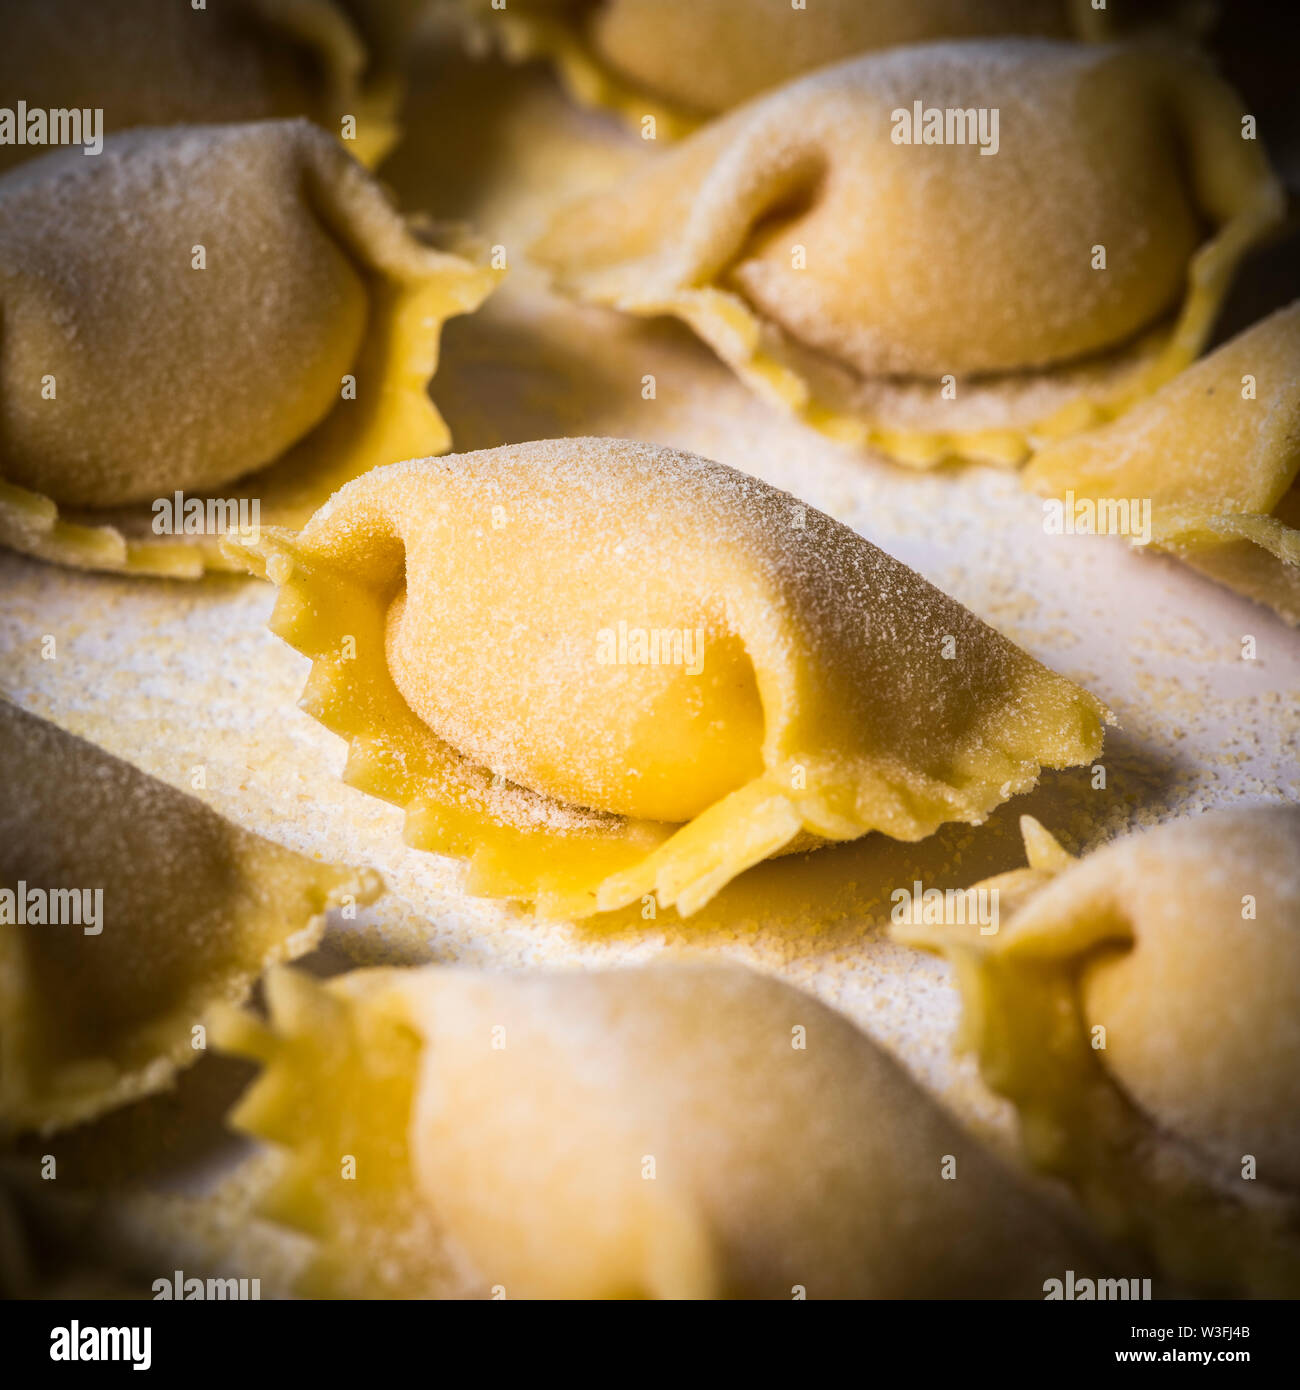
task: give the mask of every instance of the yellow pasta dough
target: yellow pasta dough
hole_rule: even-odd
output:
[[[635,315],[674,315],[685,321],[754,388],[837,438],[880,448],[904,462],[925,465],[954,454],[1018,463],[1036,435],[1062,433],[1118,411],[1178,371],[1199,352],[1239,256],[1282,214],[1282,192],[1255,140],[1243,138],[1242,110],[1236,96],[1191,52],[1142,46],[1003,40],[917,46],[873,55],[820,71],[714,122],[610,191],[595,193],[560,213],[532,251],[564,292]]]
[[[235,1126],[289,1148],[287,1167],[265,1214],[310,1232],[318,1242],[303,1292],[328,1296],[429,1296],[455,1267],[469,1288],[507,1298],[1041,1296],[1045,1279],[1097,1266],[1100,1254],[989,1157],[891,1059],[844,1019],[808,995],[734,965],[680,962],[626,970],[509,975],[440,968],[358,971],[323,984],[285,968],[268,976],[269,1025],[229,1010],[213,1029],[220,1046],[261,1061],[265,1069],[232,1114]]]
[[[952,925],[894,929],[903,941],[945,952],[953,961],[966,1006],[961,1041],[977,1054],[986,1081],[1019,1108],[1024,1148],[1033,1163],[1072,1182],[1109,1236],[1151,1249],[1171,1278],[1210,1291],[1295,1297],[1300,1290],[1300,900],[1300,807],[1284,806],[1222,811],[1177,821],[1122,839],[1077,863],[1026,817],[1030,867],[980,886],[1008,894],[998,934]]]
[[[201,1031],[215,1002],[242,1002],[266,965],[300,956],[317,944],[329,906],[371,899],[380,887],[374,875],[311,861],[229,824],[200,802],[0,699],[0,779],[6,791],[0,811],[0,1132],[61,1129],[156,1091],[203,1055]]]
[[[778,852],[880,831],[902,840],[922,839],[948,820],[979,822],[1009,796],[1033,786],[1041,769],[1088,762],[1100,749],[1105,711],[1092,696],[1042,666],[884,552],[796,499],[734,469],[669,449],[603,438],[537,442],[379,469],[347,486],[295,536],[272,532],[230,548],[282,587],[271,628],[314,661],[303,707],[350,742],[347,780],[406,809],[406,838],[416,847],[472,859],[470,891],[533,900],[544,914],[584,916],[655,895],[688,915],[743,869]]]
[[[13,139],[0,144],[0,169],[47,152],[50,112],[102,112],[101,135],[133,127],[307,116],[346,140],[348,149],[366,164],[375,165],[395,141],[396,88],[382,89],[369,79],[367,47],[344,6],[333,0],[217,0],[199,9],[184,0],[40,0],[36,3],[4,4],[4,44],[0,52],[0,90],[16,115]],[[356,124],[344,135],[344,118]]]
[[[1016,34],[1061,37],[1097,30],[1105,14],[1066,0],[917,0],[902,5],[883,0],[822,0],[798,9],[787,0],[577,0],[512,0],[503,8],[485,0],[460,0],[460,9],[473,20],[475,37],[497,43],[515,59],[543,56],[553,60],[570,91],[583,102],[616,110],[635,121],[652,114],[663,135],[687,132],[702,120],[808,71],[855,54],[934,39]]]
[[[1150,542],[1215,579],[1271,607],[1292,624],[1300,623],[1300,372],[1300,304],[1281,309],[1190,368],[1120,420],[1094,432],[1057,443],[1036,455],[1024,473],[1025,484],[1063,505],[1062,522],[1076,529],[1101,530],[1108,524],[1102,506],[1122,521],[1118,503],[1126,504],[1130,532],[1135,510],[1150,507]]]
[[[66,151],[11,171],[0,180],[0,543],[75,566],[192,577],[221,563],[218,534],[226,523],[298,525],[344,481],[378,464],[447,448],[449,434],[427,394],[443,320],[478,307],[495,276],[477,261],[422,245],[375,182],[329,137],[303,120],[131,131],[112,138],[98,159]]]

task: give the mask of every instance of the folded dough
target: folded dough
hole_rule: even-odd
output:
[[[347,13],[354,6],[330,0],[222,0],[199,10],[182,0],[43,0],[4,5],[5,44],[0,49],[0,91],[23,98],[28,110],[101,109],[104,135],[131,127],[307,116],[341,137],[343,117],[355,118],[355,134],[346,140],[348,150],[368,166],[376,164],[395,142],[398,89],[371,81],[366,45]],[[0,170],[47,152],[43,144],[0,144]]]
[[[1151,543],[1222,583],[1273,608],[1291,624],[1300,624],[1300,319],[1299,300],[1241,334],[1174,379],[1122,419],[1096,431],[1055,444],[1036,455],[1023,474],[1026,485],[1067,505],[1103,501],[1150,505]]]
[[[319,1242],[302,1292],[319,1296],[427,1297],[446,1262],[470,1270],[469,1286],[507,1298],[720,1297],[866,1297],[1041,1296],[1044,1279],[1093,1265],[1098,1254],[1004,1170],[864,1034],[809,995],[735,965],[680,962],[634,969],[510,975],[434,967],[356,971],[323,984],[284,967],[267,976],[271,1026],[230,1009],[213,1028],[218,1045],[262,1062],[264,1070],[231,1115],[236,1127],[289,1148],[286,1170],[264,1214],[312,1234]]]
[[[0,932],[0,1132],[60,1130],[168,1086],[176,1072],[200,1059],[204,1043],[195,1032],[217,1001],[241,1002],[267,965],[301,956],[318,942],[329,906],[372,899],[380,885],[373,874],[316,863],[231,825],[195,799],[0,699]]]
[[[512,0],[503,8],[485,0],[458,0],[477,40],[496,43],[515,61],[541,56],[552,61],[575,99],[617,111],[635,123],[653,114],[658,136],[688,133],[701,121],[813,69],[855,54],[936,39],[1017,34],[1063,37],[1098,30],[1106,13],[1064,0],[911,0],[903,6],[886,0],[821,0],[803,9],[785,0],[564,0]]]
[[[1024,819],[1030,867],[980,885],[1002,890],[1001,930],[993,935],[954,925],[894,928],[898,939],[948,954],[966,1003],[961,1042],[976,1053],[987,1083],[1018,1106],[1025,1152],[1033,1163],[1073,1183],[1108,1235],[1152,1250],[1168,1275],[1202,1290],[1293,1297],[1300,1293],[1300,900],[1300,806],[1277,806],[1208,813],[1127,837],[1075,863],[1037,823]]]
[[[619,440],[566,438],[380,468],[340,491],[296,537],[272,530],[229,548],[282,587],[271,628],[315,662],[302,705],[350,744],[346,780],[405,808],[407,841],[420,848],[471,859],[470,892],[534,900],[544,915],[583,916],[654,895],[688,915],[744,869],[781,851],[882,831],[900,840],[919,840],[950,819],[978,823],[1005,799],[1034,785],[1041,768],[1088,763],[1100,749],[1105,711],[1094,697],[1045,668],[914,573],[838,523],[754,478],[691,454]]]
[[[0,176],[0,544],[73,566],[192,577],[222,564],[217,531],[233,510],[208,521],[207,501],[245,505],[244,524],[271,524],[298,525],[342,483],[378,464],[447,448],[450,436],[427,394],[443,320],[478,307],[496,274],[469,259],[421,245],[377,184],[326,133],[300,120],[133,131],[111,138],[97,159],[69,150]],[[188,535],[185,509],[173,505],[179,491],[203,512],[204,532]]]
[[[1244,139],[1240,101],[1192,52],[1153,47],[1002,40],[914,46],[823,69],[722,118],[648,163],[615,189],[590,196],[561,212],[532,250],[564,292],[635,315],[679,316],[755,389],[832,435],[922,466],[954,454],[1019,463],[1035,435],[1064,433],[1116,413],[1181,369],[1200,352],[1232,272],[1244,251],[1281,217],[1284,195],[1256,141]],[[919,104],[927,112],[969,112],[960,143],[921,143],[930,120],[923,116],[914,143],[896,143]]]

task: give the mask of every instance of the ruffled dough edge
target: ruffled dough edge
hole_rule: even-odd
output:
[[[413,456],[445,453],[451,446],[451,434],[427,390],[437,371],[442,327],[449,318],[477,310],[502,276],[485,264],[482,247],[458,229],[451,238],[456,248],[444,251],[422,246],[418,274],[409,259],[401,274],[373,265],[366,267],[372,303],[371,318],[353,371],[377,377],[379,389],[361,393],[344,407],[338,402],[325,419],[278,460],[225,486],[225,493],[259,498],[262,525],[298,527],[344,483],[378,466]],[[143,526],[146,511],[63,514],[53,499],[0,478],[0,546],[71,568],[146,577],[197,579],[212,571],[247,573],[246,566],[232,564],[221,547],[222,535],[210,533],[191,537],[136,535],[128,516]]]
[[[971,461],[1016,468],[1045,444],[1116,419],[1194,362],[1204,350],[1237,268],[1252,249],[1284,223],[1286,192],[1266,161],[1247,161],[1230,169],[1217,193],[1222,209],[1217,225],[1188,262],[1186,295],[1169,325],[1154,325],[1107,350],[1049,368],[967,377],[962,384],[963,396],[998,407],[1013,418],[1004,423],[937,430],[888,420],[886,410],[850,399],[859,386],[910,388],[928,384],[921,378],[861,377],[826,353],[805,346],[751,306],[744,295],[724,285],[726,266],[704,283],[643,288],[645,257],[586,271],[564,269],[540,259],[557,291],[577,300],[639,317],[675,317],[685,324],[758,395],[837,443],[881,452],[898,464],[923,469],[950,462]],[[1028,385],[1046,388],[1054,404],[1015,404],[1015,391]],[[535,245],[535,252],[554,232],[554,223]]]
[[[255,959],[247,958],[228,970],[195,986],[190,996],[132,1033],[132,1050],[153,1052],[148,1063],[124,1070],[113,1057],[83,1057],[54,1070],[54,1086],[34,1086],[30,1075],[0,1081],[0,1135],[57,1133],[169,1088],[177,1074],[198,1062],[204,1052],[193,1047],[192,1032],[197,1023],[209,1026],[217,1009],[244,1002],[267,969],[310,953],[322,940],[328,911],[345,904],[365,905],[376,900],[384,890],[383,881],[375,871],[319,863],[236,826],[236,862],[252,884],[260,877],[258,859],[268,855],[281,861],[297,861],[302,880],[288,916],[299,925],[284,933]],[[240,936],[252,940],[259,915],[266,911],[247,893],[234,912]],[[7,974],[0,982],[0,1014],[7,1013],[9,993],[21,983]]]
[[[1101,951],[1122,951],[1133,939],[1133,925],[1109,913],[1088,922],[1037,926],[1032,938],[980,934],[958,924],[893,926],[890,936],[900,943],[945,957],[952,965],[963,1008],[954,1048],[974,1055],[985,1084],[1012,1103],[1019,1117],[1021,1149],[1032,1166],[1064,1181],[1075,1190],[1108,1239],[1150,1249],[1167,1275],[1193,1288],[1266,1297],[1300,1297],[1300,1200],[1272,1192],[1252,1201],[1231,1197],[1214,1183],[1207,1163],[1188,1145],[1161,1130],[1130,1100],[1091,1047],[1076,974],[1083,960]],[[975,885],[1000,891],[1000,914],[1015,913],[1078,861],[1033,817],[1020,820],[1028,865]]]
[[[1252,512],[1220,512],[1211,507],[1190,506],[1182,508],[1162,508],[1160,520],[1153,524],[1149,543],[1130,541],[1133,549],[1163,551],[1223,586],[1269,608],[1291,626],[1300,626],[1300,531],[1272,513]],[[1290,487],[1300,475],[1300,452],[1296,452]],[[1043,496],[1060,496],[1054,485],[1038,489]]]
[[[1279,224],[1283,214],[1282,195],[1276,185],[1267,181],[1256,190],[1257,197],[1197,250],[1189,264],[1187,296],[1174,324],[1164,333],[1147,333],[1130,350],[1135,358],[1113,383],[1084,388],[1048,413],[1026,424],[934,431],[888,423],[872,413],[846,410],[820,398],[804,363],[818,357],[788,340],[780,328],[756,313],[739,293],[713,285],[646,295],[625,286],[622,276],[603,273],[578,283],[566,276],[555,280],[558,288],[583,300],[639,317],[671,316],[680,319],[759,395],[837,443],[881,452],[898,464],[925,470],[952,461],[970,460],[1007,468],[1018,467],[1046,443],[1114,420],[1195,361],[1205,346],[1236,269],[1249,250]],[[1105,354],[1088,361],[1017,375],[1018,382],[1048,381],[1103,362]],[[971,378],[966,390],[998,392],[997,379]]]
[[[654,118],[656,138],[675,141],[688,135],[711,119],[707,114],[694,113],[654,97],[613,73],[584,41],[579,30],[558,16],[509,9],[491,12],[490,19],[473,0],[456,0],[460,12],[456,16],[462,36],[471,50],[482,53],[496,49],[512,64],[540,61],[551,63],[568,95],[585,109],[609,111],[631,129],[638,130],[646,117]]]
[[[244,1009],[225,1007],[213,1022],[212,1039],[222,1050],[258,1064],[263,1069],[227,1117],[231,1127],[278,1148],[280,1170],[259,1204],[259,1216],[306,1235],[314,1245],[299,1279],[299,1293],[312,1297],[421,1298],[485,1296],[487,1283],[436,1216],[436,1199],[419,1183],[411,1144],[420,1086],[431,1084],[423,1075],[422,1054],[431,1045],[421,1024],[420,985],[436,967],[361,969],[323,983],[287,966],[270,971],[266,981],[267,1021]],[[645,1248],[626,1252],[642,1268],[638,1284],[649,1298],[712,1299],[723,1293],[717,1268],[698,1222],[670,1197],[661,1201],[651,1193],[644,1226]],[[354,1177],[340,1177],[340,1159],[354,1159]]]
[[[387,667],[384,640],[386,605],[382,595],[318,555],[306,555],[295,536],[265,530],[255,541],[227,538],[226,553],[280,589],[269,627],[313,663],[299,706],[348,743],[344,782],[403,809],[405,842],[416,848],[469,861],[466,889],[471,895],[531,901],[540,917],[579,919],[649,899],[688,918],[742,872],[765,860],[880,831],[902,841],[921,840],[951,820],[978,824],[1007,799],[1032,788],[1048,763],[1003,756],[997,766],[959,784],[930,778],[918,793],[905,768],[845,790],[810,772],[806,785],[827,784],[829,791],[794,794],[787,768],[771,768],[679,826],[592,813],[578,826],[547,825],[547,807],[564,814],[575,809],[520,787],[510,791],[536,811],[536,827],[510,822],[494,796],[502,784],[435,735],[404,702]],[[1079,762],[1096,756],[1113,715],[1094,697],[1080,690]],[[970,732],[966,754],[976,747],[987,759],[994,732],[981,724]],[[857,807],[864,790],[874,794],[875,812],[865,816]],[[349,636],[357,654],[342,658]],[[1044,679],[1064,679],[1039,667]]]
[[[265,977],[266,1021],[244,1008],[220,1005],[210,1022],[209,1039],[219,1050],[257,1063],[262,1069],[227,1117],[230,1127],[276,1147],[281,1161],[258,1204],[258,1216],[308,1236],[314,1243],[296,1290],[307,1297],[435,1297],[444,1273],[443,1238],[416,1189],[408,1137],[424,1041],[398,987],[401,969],[360,969],[328,981],[318,981],[292,967],[276,966]],[[342,1177],[344,1157],[353,1158],[355,1177]]]
[[[1134,548],[1164,551],[1220,584],[1274,610],[1286,623],[1300,627],[1300,531],[1290,520],[1300,513],[1300,442],[1286,436],[1268,452],[1268,491],[1277,495],[1270,511],[1224,510],[1233,500],[1229,489],[1220,500],[1186,500],[1178,506],[1160,503],[1148,543],[1130,541]],[[1055,450],[1038,453],[1021,476],[1026,488],[1045,498],[1059,499],[1075,487],[1083,498],[1099,500],[1138,490],[1125,481],[1123,473],[1094,475],[1069,464],[1069,449],[1093,450],[1093,456],[1105,458],[1110,442],[1104,433],[1091,443],[1087,433],[1068,444],[1064,464]],[[1221,355],[1300,311],[1300,303],[1284,306],[1224,344],[1191,369],[1187,378],[1198,372],[1200,388],[1212,391],[1223,383],[1206,384],[1206,374]],[[1145,409],[1152,410],[1163,395],[1157,394]],[[1175,480],[1179,469],[1175,461],[1171,473]],[[1177,391],[1182,383],[1175,381],[1168,388]]]
[[[496,47],[509,62],[520,63],[537,60],[552,63],[569,97],[587,109],[609,111],[635,131],[647,116],[654,117],[657,135],[671,141],[684,138],[723,113],[699,113],[660,99],[614,72],[584,39],[579,28],[558,17],[524,9],[493,11],[489,20],[481,0],[453,0],[462,34],[472,49],[483,51]],[[1068,17],[1081,41],[1100,42],[1114,36],[1115,30],[1107,12],[1094,9],[1086,0],[1067,0]],[[798,73],[786,80],[793,81],[807,73]]]
[[[325,102],[335,110],[336,128],[332,131],[348,151],[368,168],[376,168],[397,144],[401,131],[396,117],[404,95],[404,84],[395,74],[370,71],[370,55],[350,18],[334,0],[250,0],[250,9],[265,25],[310,50],[319,62],[326,86]],[[344,141],[336,123],[348,114],[356,118],[356,138]]]
[[[1170,514],[1153,530],[1152,547],[1166,551],[1206,577],[1269,608],[1291,626],[1300,626],[1300,531],[1271,513],[1216,513],[1207,511],[1175,515]],[[1300,470],[1300,453],[1295,461]]]

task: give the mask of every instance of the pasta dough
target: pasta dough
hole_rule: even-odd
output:
[[[303,1292],[328,1296],[427,1296],[447,1258],[469,1266],[472,1286],[509,1298],[712,1297],[867,1297],[1040,1296],[1045,1278],[1095,1266],[1099,1253],[1024,1190],[863,1034],[810,996],[731,964],[677,963],[626,970],[508,975],[438,968],[358,971],[323,985],[285,968],[267,978],[271,1025],[228,1011],[213,1033],[222,1046],[261,1061],[265,1070],[232,1114],[236,1127],[289,1147],[288,1166],[266,1214],[312,1233],[319,1244]]]
[[[28,111],[101,109],[104,135],[135,126],[228,122],[302,115],[342,136],[342,118],[353,117],[356,128],[346,147],[368,166],[378,162],[394,142],[397,89],[378,90],[367,78],[367,49],[345,10],[332,0],[223,0],[198,10],[183,0],[46,0],[2,0],[5,42],[0,52],[0,92],[22,97]],[[0,170],[46,152],[41,144],[0,144]]]
[[[1005,799],[1034,785],[1041,768],[1087,763],[1100,749],[1105,711],[1092,696],[1046,669],[908,569],[837,523],[760,481],[699,457],[623,440],[543,441],[377,470],[347,486],[294,537],[272,531],[229,548],[282,587],[271,628],[314,661],[303,707],[350,742],[347,780],[405,808],[407,841],[420,848],[472,859],[470,892],[534,900],[545,915],[583,916],[649,898],[689,915],[743,869],[779,852],[880,831],[902,840],[922,839],[948,820],[978,823]]]
[[[478,307],[495,274],[470,259],[421,245],[374,181],[326,135],[303,120],[126,132],[91,160],[74,151],[49,156],[0,177],[0,313],[0,541],[18,550],[81,567],[191,577],[221,564],[218,525],[209,521],[204,499],[235,485],[219,502],[244,501],[241,523],[298,525],[345,480],[379,463],[447,448],[450,436],[427,394],[443,320]],[[172,501],[177,491],[198,504],[198,530]]]
[[[62,1129],[168,1086],[175,1073],[203,1056],[195,1031],[217,1001],[242,1002],[266,965],[300,956],[317,944],[328,907],[374,898],[380,884],[373,874],[313,862],[228,824],[202,803],[0,699],[0,780],[5,788],[0,830],[0,1132]]]
[[[1118,422],[1043,450],[1023,473],[1026,485],[1073,508],[1081,501],[1151,505],[1151,542],[1215,579],[1271,607],[1292,624],[1300,623],[1300,376],[1300,304],[1281,309],[1194,365]]]
[[[540,55],[552,59],[573,96],[588,104],[609,107],[636,121],[651,113],[664,134],[684,133],[702,120],[815,68],[854,54],[935,39],[1014,34],[1068,37],[1076,27],[1094,29],[1096,11],[1060,0],[914,0],[903,6],[883,0],[822,0],[802,10],[782,0],[620,0],[513,0],[504,8],[493,8],[487,0],[461,0],[461,9],[474,20],[474,35],[500,44],[516,60]]]
[[[1119,411],[1181,369],[1200,351],[1233,269],[1246,248],[1281,217],[1282,192],[1257,144],[1244,138],[1238,98],[1191,54],[1148,47],[1006,40],[905,48],[825,69],[715,122],[610,190],[563,210],[532,250],[564,292],[635,315],[679,316],[754,388],[837,438],[876,447],[907,463],[926,465],[956,454],[1019,463],[1034,436],[1061,434]],[[944,143],[931,143],[932,122],[937,111]]]
[[[1030,868],[981,885],[1009,893],[996,936],[959,926],[895,928],[898,938],[951,956],[966,1005],[962,1042],[976,1053],[987,1082],[1019,1107],[1025,1152],[1034,1163],[1068,1179],[1097,1214],[1108,1236],[1151,1248],[1169,1276],[1206,1290],[1294,1297],[1300,1289],[1300,936],[1300,807],[1285,806],[1224,811],[1181,820],[1112,844],[1076,864],[1027,817]]]

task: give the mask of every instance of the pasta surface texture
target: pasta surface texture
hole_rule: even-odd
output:
[[[471,258],[423,245],[370,176],[325,133],[300,120],[132,131],[113,138],[94,160],[70,150],[11,170],[0,181],[0,541],[18,550],[77,567],[192,577],[221,565],[220,529],[235,518],[250,533],[261,523],[299,526],[342,482],[376,465],[448,448],[449,433],[428,396],[443,320],[478,307],[496,275]]]
[[[495,44],[516,61],[537,57],[552,61],[572,96],[584,104],[613,110],[633,124],[653,115],[657,137],[687,134],[708,118],[809,71],[855,54],[933,40],[1018,34],[1063,38],[1099,30],[1100,12],[1062,0],[916,0],[901,6],[882,0],[822,0],[802,10],[780,0],[629,0],[517,0],[493,10],[489,0],[458,0],[475,40]]]
[[[272,531],[229,549],[281,587],[271,629],[314,661],[302,707],[350,743],[346,780],[405,809],[409,844],[471,860],[470,892],[532,900],[544,915],[584,916],[649,898],[689,915],[744,869],[777,853],[881,831],[899,840],[920,840],[948,821],[980,822],[1005,799],[1034,785],[1042,768],[1086,764],[1100,749],[1106,712],[1096,698],[1041,665],[901,564],[836,522],[754,478],[700,457],[629,441],[566,438],[378,469],[343,489],[297,536]]]
[[[1012,1100],[1020,1114],[1024,1150],[1033,1163],[1069,1181],[1095,1213],[1107,1236],[1149,1249],[1170,1277],[1199,1290],[1293,1298],[1300,1289],[1300,1075],[1300,808],[1278,806],[1206,813],[1123,838],[1076,862],[1035,822],[1024,819],[1030,866],[980,885],[1001,890],[1003,925],[995,936],[956,926],[894,928],[897,939],[945,953],[953,961],[965,1005],[961,1043],[975,1053],[989,1086]]]
[[[568,295],[626,313],[681,318],[756,391],[832,436],[922,467],[956,456],[1019,464],[1033,443],[1118,414],[1198,356],[1239,258],[1282,217],[1283,193],[1256,141],[1244,139],[1240,100],[1192,53],[1138,45],[1003,40],[912,46],[826,68],[713,122],[624,181],[562,210],[531,251]]]
[[[1300,621],[1300,304],[1281,309],[1193,365],[1120,420],[1098,430],[1057,443],[1035,456],[1023,474],[1026,486],[1068,505],[1063,517],[1073,515],[1080,499],[1097,505],[1087,524],[1102,520],[1100,506],[1123,502],[1131,508],[1150,504],[1151,543],[1225,585],[1273,608],[1292,625]]]
[[[141,126],[223,123],[305,116],[340,137],[343,117],[355,119],[355,131],[345,147],[367,166],[377,165],[396,140],[397,88],[372,82],[368,46],[349,16],[350,6],[331,0],[221,0],[200,10],[175,0],[66,0],[6,0],[3,9],[6,43],[0,54],[0,91],[23,96],[27,111],[102,110],[103,135]],[[45,152],[44,143],[27,143],[25,121],[23,141],[0,145],[0,171]]]
[[[235,1126],[287,1148],[285,1169],[265,1214],[313,1235],[318,1243],[303,1291],[324,1296],[426,1297],[447,1261],[468,1269],[470,1286],[514,1298],[747,1297],[924,1297],[1041,1295],[1043,1277],[1095,1261],[1095,1250],[984,1152],[891,1059],[848,1021],[803,992],[734,965],[679,962],[632,969],[508,975],[438,967],[361,971],[321,984],[287,968],[269,978],[270,1024],[229,1010],[217,1028],[219,1045],[261,1062],[264,1071],[232,1113]],[[355,1178],[340,1177],[340,1154],[355,1156]]]
[[[208,1023],[214,1004],[242,1002],[267,965],[297,958],[317,945],[330,906],[373,899],[381,886],[373,874],[312,861],[232,825],[198,801],[0,698],[0,768],[5,790],[0,826],[0,1132],[61,1130],[158,1091],[205,1054],[194,1030]]]

